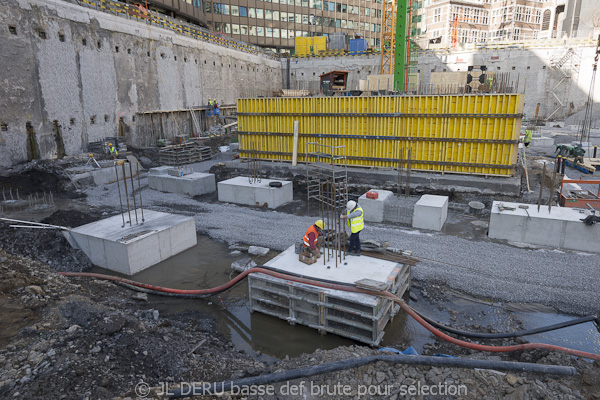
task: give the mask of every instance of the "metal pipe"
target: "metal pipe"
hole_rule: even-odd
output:
[[[138,219],[137,210],[136,199],[134,183],[133,175],[132,164],[133,163],[129,162],[130,172],[130,177],[132,188],[132,194],[134,206],[134,211],[136,219],[136,224],[139,224]],[[125,184],[126,186],[126,181]]]
[[[122,227],[126,226],[125,225],[125,222],[124,217],[122,199],[121,194],[119,181],[118,176],[118,170],[116,162],[115,163],[115,170],[117,181],[117,185],[120,203],[120,208],[123,221]]]
[[[121,165],[122,165],[123,177],[124,186],[126,201],[129,219],[130,227],[132,226],[131,216],[130,209],[129,201],[128,196],[128,191],[126,181],[126,175],[124,162],[122,162]],[[117,177],[117,184],[118,182],[118,175]]]

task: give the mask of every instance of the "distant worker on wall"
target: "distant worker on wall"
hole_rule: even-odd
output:
[[[525,147],[529,147],[530,144],[532,140],[532,134],[531,130],[527,129],[525,131],[525,135],[524,140],[523,142]]]
[[[117,159],[118,155],[118,152],[115,146],[111,143],[109,143],[108,146],[110,154],[113,158],[113,159]]]
[[[317,220],[314,224],[309,227],[306,232],[303,239],[303,250],[309,252],[317,258],[321,257],[320,256],[320,248],[322,248],[324,239],[323,234],[323,229],[324,225],[323,220]]]
[[[208,105],[209,107],[213,107],[213,103],[212,99],[209,98],[208,101]]]
[[[351,232],[349,248],[348,249],[348,254],[356,256],[360,256],[361,247],[360,242],[359,235],[364,227],[364,216],[363,209],[354,201],[350,200],[347,204],[347,215],[340,215],[340,218],[347,219]]]

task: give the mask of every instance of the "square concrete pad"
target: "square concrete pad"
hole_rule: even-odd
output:
[[[260,205],[267,203],[268,208],[274,209],[293,200],[293,186],[292,182],[279,180],[263,179],[259,182],[253,183],[249,183],[249,178],[240,176],[224,181],[218,182],[218,197],[219,201],[253,206]],[[280,182],[283,186],[278,188],[269,186],[270,182]]]
[[[413,228],[424,229],[439,231],[441,230],[447,218],[448,198],[447,196],[428,195],[423,195],[417,203],[415,204],[413,216]]]
[[[148,210],[144,210],[145,224],[135,224],[135,212],[131,212],[133,226],[128,223],[122,228],[123,220],[121,214],[72,229],[69,234],[95,265],[125,274],[132,275],[195,245],[197,240],[194,218]],[[141,210],[137,209],[138,221],[141,223]],[[124,219],[128,220],[127,212]]]
[[[204,173],[193,173],[182,176],[173,176],[168,174],[172,168],[167,169],[157,169],[148,175],[148,183],[150,188],[156,190],[163,192],[186,194],[193,197],[200,195],[214,192],[216,188],[215,178],[214,174]]]
[[[337,269],[334,258],[323,264],[323,255],[316,262],[310,266],[299,261],[298,256],[295,252],[295,246],[292,246],[265,264],[266,265],[280,270],[297,274],[301,274],[308,278],[322,279],[346,283],[354,283],[359,280],[366,279],[386,283],[393,273],[398,264],[394,262],[363,256],[358,257],[354,256],[347,256],[340,266],[339,259]],[[355,293],[346,293],[352,295]],[[326,252],[326,248],[322,251]]]
[[[383,222],[384,218],[384,204],[389,197],[393,196],[393,192],[384,190],[371,189],[370,192],[378,192],[378,199],[370,199],[366,197],[366,193],[361,196],[358,201],[358,204],[363,208],[365,221],[376,222]]]
[[[541,206],[538,213],[537,205],[494,201],[491,212],[488,237],[507,240],[514,242],[526,243],[581,251],[600,252],[600,224],[586,225],[580,220],[587,216],[574,208],[553,207],[548,213],[548,206]],[[500,203],[505,207],[515,208],[515,210],[499,209]],[[520,205],[529,206],[527,210],[518,207]]]

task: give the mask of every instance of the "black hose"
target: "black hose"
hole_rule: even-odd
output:
[[[443,367],[490,369],[508,371],[528,372],[569,376],[576,375],[578,371],[573,367],[548,365],[531,363],[468,359],[445,357],[402,355],[378,355],[339,361],[287,371],[240,379],[235,381],[195,384],[190,385],[184,388],[173,389],[169,391],[170,398],[180,398],[204,395],[217,394],[230,391],[234,388],[265,385],[273,383],[293,380],[362,366],[379,361],[395,364],[417,365]]]
[[[587,316],[551,325],[532,329],[505,333],[484,333],[463,331],[446,326],[423,315],[422,313],[415,310],[418,315],[430,324],[439,329],[460,336],[472,338],[493,339],[499,339],[519,337],[561,329],[567,327],[589,322],[594,322],[600,327],[600,319],[595,316]]]

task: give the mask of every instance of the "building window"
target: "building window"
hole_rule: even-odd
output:
[[[205,13],[211,13],[212,9],[212,3],[210,2],[206,2],[205,5]]]
[[[240,26],[237,24],[232,24],[232,34],[237,35],[241,34],[240,33]]]
[[[280,30],[277,28],[273,28],[273,38],[279,38],[280,36]]]
[[[264,17],[263,9],[261,9],[257,8],[256,11],[256,18],[259,19],[263,19]]]
[[[264,37],[264,27],[256,27],[257,36],[262,37]]]
[[[247,7],[240,6],[239,9],[239,16],[242,17],[247,17],[248,15],[247,11]]]
[[[256,9],[254,8],[249,8],[248,13],[249,18],[256,18]]]
[[[272,38],[273,36],[273,28],[267,27],[266,28],[266,37],[268,38]]]
[[[246,25],[240,25],[240,34],[243,35],[248,35],[248,26]]]
[[[543,20],[541,30],[544,31],[549,29],[551,16],[551,11],[548,9],[544,11],[543,16]]]
[[[230,6],[226,4],[223,4],[222,7],[223,15],[229,15],[230,13]]]
[[[249,35],[252,36],[256,36],[256,27],[254,26],[249,26]]]
[[[308,15],[302,15],[302,23],[304,24],[308,24]]]
[[[272,10],[266,9],[265,12],[265,20],[273,20],[273,15]],[[267,37],[269,37],[268,35]]]
[[[239,7],[234,5],[231,5],[231,15],[234,16],[239,16]]]
[[[441,21],[441,8],[436,8],[434,11],[434,23],[442,22]]]
[[[285,12],[281,12],[280,15],[280,21],[283,22],[287,22],[287,13]]]

